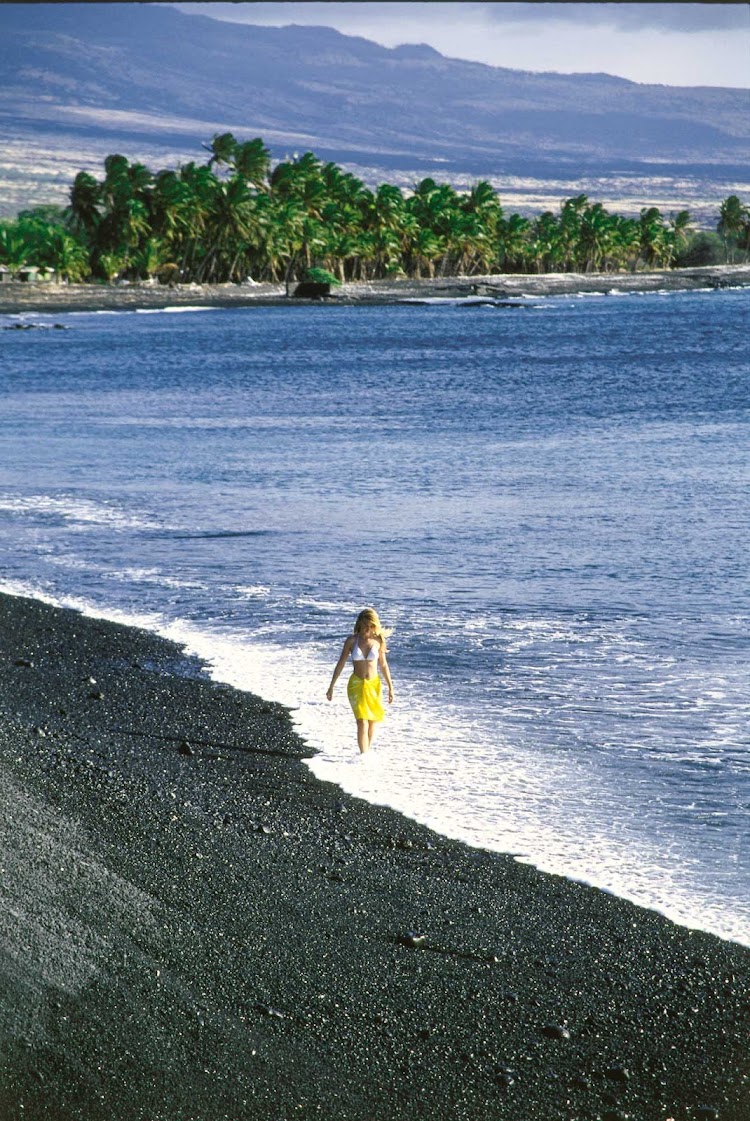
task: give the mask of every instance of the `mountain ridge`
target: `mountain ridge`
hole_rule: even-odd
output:
[[[523,176],[550,182],[556,178],[638,176],[697,177],[714,182],[742,179],[750,147],[748,91],[709,87],[647,86],[611,75],[536,73],[447,58],[424,43],[390,48],[322,26],[265,27],[230,23],[160,5],[79,3],[0,4],[0,128],[12,140],[10,156],[0,157],[0,186],[32,184],[30,159],[23,163],[23,146],[43,146],[64,166],[92,167],[104,146],[135,140],[140,150],[127,154],[152,161],[157,153],[183,159],[219,130],[264,137],[276,160],[286,157],[290,146],[310,148],[327,160],[348,153],[348,163],[386,179],[389,171],[443,172],[445,178]]]

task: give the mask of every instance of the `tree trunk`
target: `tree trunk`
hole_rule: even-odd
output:
[[[292,254],[290,257],[285,274],[285,288],[286,296],[290,297],[290,284],[291,282],[295,264],[295,260],[296,254]]]

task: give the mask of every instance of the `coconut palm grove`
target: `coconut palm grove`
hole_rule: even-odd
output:
[[[517,273],[614,271],[747,261],[750,248],[750,208],[733,194],[721,204],[715,231],[696,230],[686,209],[665,217],[657,207],[644,207],[637,219],[614,214],[582,194],[561,202],[558,214],[548,210],[534,218],[505,213],[496,190],[484,179],[463,193],[427,177],[407,191],[385,182],[372,191],[354,175],[310,152],[272,165],[271,154],[260,137],[242,142],[225,132],[204,146],[210,158],[155,172],[117,153],[106,157],[102,180],[82,170],[73,181],[68,206],[40,205],[0,222],[0,262],[11,275],[30,265],[68,282],[160,279],[164,283],[287,282],[310,278],[338,283],[379,279]]]

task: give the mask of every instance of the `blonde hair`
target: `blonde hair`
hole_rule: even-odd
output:
[[[365,626],[373,625],[375,636],[381,642],[381,648],[383,652],[387,652],[387,639],[394,631],[383,626],[376,611],[371,608],[365,608],[358,614],[353,630],[353,634],[358,635]]]

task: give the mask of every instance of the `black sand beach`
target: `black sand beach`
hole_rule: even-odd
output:
[[[213,682],[175,646],[152,635],[24,599],[0,596],[0,774],[2,778],[2,962],[0,1116],[4,1121],[232,1121],[315,1117],[333,1121],[485,1121],[750,1119],[750,950],[678,926],[612,896],[442,838],[393,812],[354,800],[311,776],[286,710]]]
[[[678,291],[750,285],[750,265],[727,265],[633,273],[574,274],[570,273],[530,275],[513,274],[472,277],[421,279],[398,279],[346,284],[332,290],[332,295],[322,302],[341,305],[388,304],[438,298],[477,296],[490,300],[514,299],[520,297],[591,293]],[[0,315],[45,312],[151,309],[186,306],[237,307],[292,305],[311,301],[287,298],[284,285],[262,284],[180,285],[172,287],[155,284],[94,284],[60,285],[37,283],[6,282],[0,288]]]

